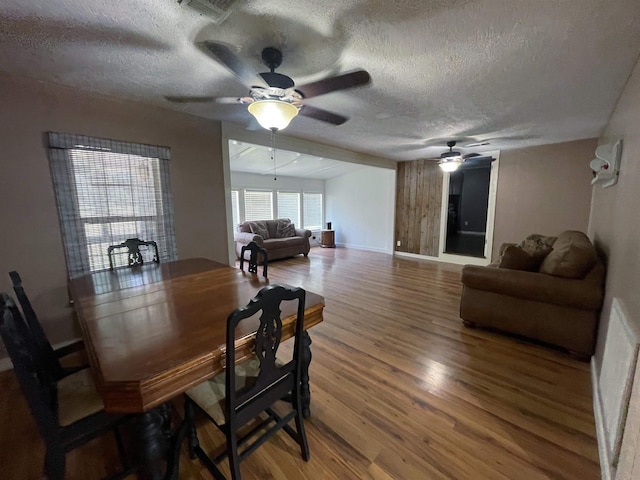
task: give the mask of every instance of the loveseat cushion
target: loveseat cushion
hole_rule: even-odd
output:
[[[268,251],[296,246],[300,245],[304,243],[306,239],[302,237],[289,237],[285,238],[272,238],[264,242],[264,246]]]
[[[593,246],[588,238],[584,233],[577,231],[568,231],[563,233],[553,245],[553,249],[545,258],[540,267],[540,272],[555,276],[574,279],[583,278],[592,268],[597,260],[597,254]]]
[[[557,237],[537,234],[531,234],[524,239],[518,246],[528,253],[533,256],[537,263],[534,269],[536,271],[546,256],[551,252]]]
[[[539,262],[537,258],[519,246],[515,245],[508,245],[502,253],[499,265],[500,268],[529,271],[534,271],[538,270]]]
[[[249,223],[249,227],[252,233],[259,235],[265,240],[269,239],[270,237],[267,227],[266,223],[261,221],[253,221]]]
[[[281,219],[277,219],[276,223],[276,227],[275,238],[284,238],[291,237],[295,236],[296,232],[295,231],[295,227],[291,220],[287,218],[283,218]]]

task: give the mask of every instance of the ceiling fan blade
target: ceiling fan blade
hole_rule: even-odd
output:
[[[346,122],[348,118],[341,115],[337,114],[315,107],[308,105],[304,105],[300,110],[299,114],[304,116],[318,120],[335,125],[340,125]]]
[[[477,153],[471,153],[463,155],[463,159],[468,159],[476,157],[480,157],[484,155]]]
[[[266,82],[239,58],[230,48],[223,44],[214,42],[205,41],[199,44],[200,48],[206,53],[213,57],[233,73],[244,84],[248,87],[258,86],[268,88]]]
[[[170,102],[175,103],[208,103],[216,101],[216,97],[203,96],[203,97],[178,96],[165,96],[164,98]]]
[[[357,70],[355,71],[327,78],[300,86],[296,86],[296,90],[305,98],[310,98],[335,91],[362,86],[369,84],[371,80],[370,74],[364,70]]]
[[[205,96],[201,97],[189,96],[164,96],[165,99],[173,103],[179,103],[183,104],[188,103],[210,103],[214,102],[220,104],[248,104],[254,101],[251,97],[215,97]]]
[[[249,97],[219,97],[215,98],[216,103],[223,104],[249,104],[254,102],[253,98]]]

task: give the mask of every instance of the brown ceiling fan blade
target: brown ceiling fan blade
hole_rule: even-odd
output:
[[[202,50],[222,64],[228,69],[245,85],[250,88],[256,86],[267,88],[268,84],[248,66],[226,45],[220,43],[204,41],[198,44]]]
[[[370,74],[364,70],[357,70],[352,72],[347,73],[328,78],[296,87],[297,91],[306,98],[310,98],[335,91],[352,88],[369,84],[371,80]]]
[[[301,115],[335,125],[340,125],[346,122],[348,118],[341,115],[337,114],[315,107],[304,105],[300,110],[300,115]]]
[[[216,97],[205,96],[201,97],[189,96],[165,96],[164,98],[170,102],[175,103],[210,103],[218,100]]]
[[[215,98],[216,103],[223,104],[248,104],[254,102],[253,98],[249,97],[219,97]]]

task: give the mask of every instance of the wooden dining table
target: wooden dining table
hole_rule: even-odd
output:
[[[175,462],[160,459],[168,450],[162,446],[169,436],[166,427],[168,402],[192,387],[224,371],[223,365],[227,317],[235,309],[247,304],[270,280],[205,258],[193,258],[158,264],[145,264],[139,267],[102,271],[70,280],[70,292],[78,318],[97,390],[102,395],[106,412],[137,414],[137,433],[144,473],[149,479],[177,478],[177,452],[173,452]],[[311,412],[308,370],[311,359],[310,338],[306,330],[323,321],[324,298],[308,291],[305,304],[302,381],[303,413],[307,418]],[[249,320],[237,330],[236,356],[240,358],[251,355],[257,322]],[[293,336],[296,306],[282,303],[283,341]],[[174,442],[178,451],[181,438],[177,433]]]

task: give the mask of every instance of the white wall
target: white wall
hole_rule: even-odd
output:
[[[245,188],[268,189],[273,190],[294,191],[320,193],[324,193],[325,188],[325,184],[324,180],[281,176],[278,175],[275,181],[273,175],[266,175],[237,172],[231,172],[231,189]]]
[[[393,254],[394,217],[396,184],[396,171],[392,169],[365,167],[355,172],[325,181],[325,221],[331,221],[335,233],[336,245],[388,253]]]

